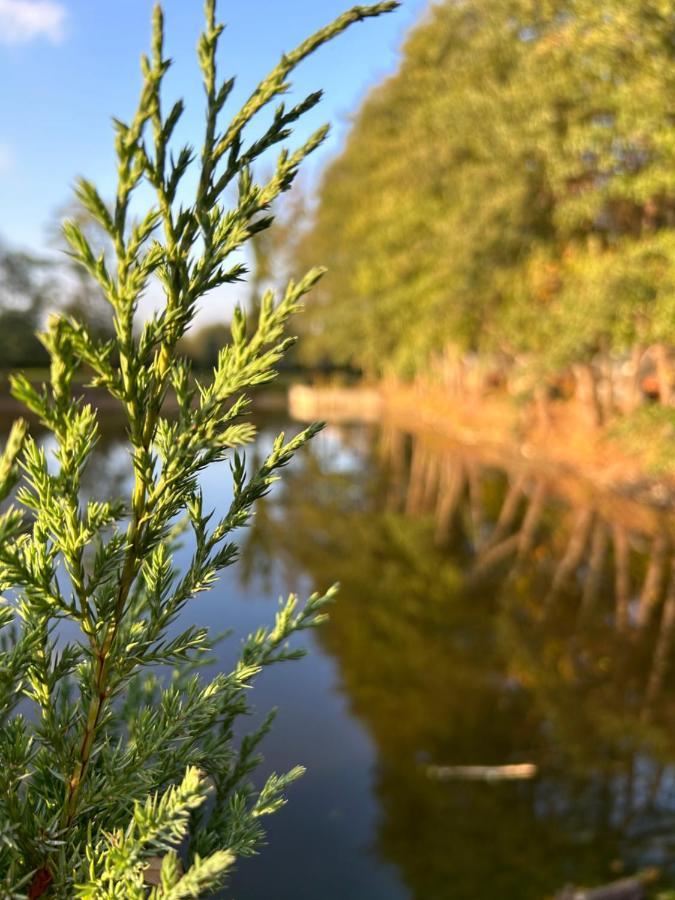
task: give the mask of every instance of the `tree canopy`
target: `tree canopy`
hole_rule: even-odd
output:
[[[634,346],[673,341],[673,250],[675,238],[675,133],[672,108],[675,7],[673,0],[545,0],[445,0],[432,6],[405,42],[398,71],[369,94],[356,116],[343,149],[325,171],[315,209],[297,256],[321,258],[330,270],[307,313],[305,347],[310,359],[329,354],[377,376],[390,371],[409,376],[449,349],[456,353],[479,352],[547,374],[594,359],[599,353],[621,355]]]

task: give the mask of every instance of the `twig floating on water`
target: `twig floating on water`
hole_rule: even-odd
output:
[[[459,780],[492,782],[526,780],[536,777],[539,768],[533,763],[520,763],[518,764],[494,765],[489,766],[477,765],[451,766],[443,766],[431,765],[427,766],[426,772],[429,777],[439,780]]]

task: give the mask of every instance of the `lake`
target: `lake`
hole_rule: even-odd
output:
[[[675,877],[675,667],[671,666],[675,628],[672,522],[669,510],[660,511],[527,464],[493,458],[485,448],[452,445],[429,436],[414,436],[393,425],[329,427],[300,454],[259,508],[254,524],[241,535],[241,557],[210,594],[202,594],[187,609],[192,622],[235,631],[219,648],[219,666],[233,661],[240,638],[273,617],[279,597],[293,590],[305,595],[339,580],[342,588],[327,625],[303,638],[309,656],[264,672],[254,691],[260,717],[276,705],[280,714],[264,746],[264,772],[281,771],[301,762],[309,771],[291,790],[288,805],[268,821],[268,844],[255,859],[243,860],[223,897],[243,900],[475,900],[552,897],[567,884],[601,884],[652,865]],[[100,445],[89,475],[92,492],[118,491],[130,480],[122,436],[112,427]],[[205,505],[224,510],[231,496],[228,469],[220,465],[203,475]],[[249,456],[261,456],[281,427],[293,432],[301,427],[277,417],[261,419],[259,439]]]

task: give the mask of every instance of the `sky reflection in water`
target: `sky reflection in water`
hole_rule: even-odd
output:
[[[255,689],[260,714],[277,705],[281,711],[265,747],[265,771],[306,764],[309,773],[293,788],[288,806],[269,822],[269,844],[255,861],[243,861],[224,896],[244,900],[399,900],[478,900],[497,897],[545,898],[570,882],[598,884],[650,864],[675,869],[675,826],[672,644],[675,631],[675,581],[669,516],[517,465],[504,466],[479,449],[444,445],[390,428],[327,428],[295,462],[259,509],[254,525],[242,534],[242,557],[209,595],[201,595],[187,610],[197,624],[235,631],[219,648],[219,666],[234,659],[239,638],[272,618],[277,598],[294,589],[304,595],[338,580],[343,588],[328,625],[307,638],[309,657],[264,673]],[[89,476],[92,493],[119,490],[130,475],[120,437],[113,428],[101,443]],[[537,778],[498,783],[434,777],[434,766],[496,765],[535,763]],[[223,509],[230,499],[230,478],[225,466],[204,475],[205,503]],[[282,423],[263,420],[256,454],[263,452]]]

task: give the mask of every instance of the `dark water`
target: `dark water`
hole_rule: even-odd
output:
[[[259,713],[278,705],[279,717],[265,748],[265,770],[283,770],[301,761],[309,772],[292,790],[289,804],[269,821],[269,844],[256,859],[242,861],[225,896],[239,900],[475,900],[552,897],[568,883],[599,884],[652,865],[664,870],[663,886],[675,869],[675,666],[671,666],[675,631],[675,581],[668,516],[517,464],[506,465],[478,449],[447,446],[394,429],[361,427],[328,428],[297,458],[273,493],[260,505],[255,523],[242,537],[242,558],[213,592],[196,600],[190,610],[195,622],[236,631],[220,652],[223,666],[235,657],[238,637],[271,620],[279,596],[295,589],[304,594],[338,580],[343,588],[328,625],[305,639],[311,655],[265,673],[255,691]],[[437,767],[506,765],[516,763],[536,765],[536,776],[515,782],[439,777]],[[114,435],[101,445],[92,484],[124,486],[129,471],[122,443]],[[217,508],[227,505],[230,494],[228,472],[222,467],[204,475],[205,500]],[[261,454],[283,422],[263,422],[257,452]]]

